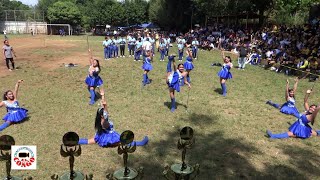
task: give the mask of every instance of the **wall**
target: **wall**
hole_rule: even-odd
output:
[[[0,21],[0,33],[4,31],[2,30],[6,30],[8,34],[20,34],[31,33],[31,29],[33,30],[34,34],[47,34],[47,23],[45,22],[38,22],[20,21]]]

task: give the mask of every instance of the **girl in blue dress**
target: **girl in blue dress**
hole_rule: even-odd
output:
[[[143,76],[143,80],[142,82],[145,87],[146,84],[150,84],[151,82],[151,81],[148,77],[148,72],[152,70],[153,68],[151,63],[152,61],[152,56],[153,58],[151,51],[147,51],[146,53],[146,57],[144,62],[142,68],[144,71]]]
[[[94,137],[90,139],[82,138],[79,140],[78,144],[97,144],[101,147],[117,147],[120,143],[120,134],[116,131],[114,129],[113,123],[109,119],[108,113],[107,110],[106,102],[103,97],[102,103],[103,107],[98,109],[97,112],[95,120],[95,125],[96,133]],[[148,138],[146,135],[142,141],[135,141],[131,143],[131,145],[142,146],[146,145],[148,142]]]
[[[5,122],[1,125],[0,126],[0,131],[4,130],[6,128],[10,125],[14,123],[18,123],[22,121],[27,118],[27,114],[28,110],[25,109],[20,107],[18,102],[17,99],[18,95],[18,91],[20,83],[24,80],[20,80],[16,83],[14,92],[13,92],[10,90],[6,91],[3,96],[3,100],[4,101],[0,102],[0,107],[5,106],[6,106],[7,110],[7,114],[3,117],[3,119]]]
[[[300,117],[300,114],[298,110],[295,105],[295,98],[294,96],[297,89],[299,79],[297,77],[295,80],[294,88],[292,89],[289,88],[289,80],[287,79],[286,89],[285,94],[286,104],[285,102],[282,106],[278,105],[280,104],[274,103],[270,100],[266,102],[268,104],[278,109],[280,109],[280,113],[281,112],[285,114],[292,115],[298,118]]]
[[[188,73],[186,78],[187,78],[188,83],[191,83],[190,76],[189,76],[192,69],[193,71],[194,67],[194,66],[192,62],[193,61],[192,57],[192,53],[190,49],[191,44],[190,46],[190,44],[185,46],[187,46],[186,54],[187,54],[186,60],[184,64],[184,67]]]
[[[232,61],[230,56],[226,56],[224,55],[224,51],[221,51],[224,63],[222,66],[221,70],[218,73],[219,78],[220,76],[220,82],[222,90],[222,95],[225,97],[227,93],[227,89],[226,84],[227,79],[231,79],[232,78],[232,74],[231,74],[230,70],[233,66]]]
[[[187,81],[186,77],[188,74],[188,72],[184,71],[184,66],[183,64],[179,64],[178,66],[178,70],[175,64],[174,57],[173,55],[172,55],[168,57],[167,73],[167,77],[166,82],[168,84],[170,97],[171,99],[171,112],[174,112],[176,108],[175,93],[175,91],[180,92],[181,81],[185,81],[183,82],[188,85],[189,88],[191,88],[190,84]],[[173,70],[172,72],[171,65],[172,63],[173,65]]]
[[[95,88],[98,87],[100,88],[101,85],[103,85],[103,81],[99,75],[99,74],[101,70],[99,62],[99,60],[95,59],[93,59],[92,54],[90,48],[89,50],[90,57],[89,61],[90,65],[89,70],[89,75],[86,77],[85,82],[87,84],[89,92],[90,92],[90,100],[89,104],[92,105],[95,103]],[[101,92],[104,90],[100,89],[100,93]]]
[[[309,106],[307,101],[309,96],[311,92],[311,90],[307,90],[307,92],[305,96],[305,102],[304,104],[306,112],[300,115],[294,124],[291,125],[288,132],[281,133],[279,134],[272,134],[272,132],[268,130],[267,131],[267,136],[272,139],[280,139],[292,137],[296,138],[300,138],[304,139],[308,138],[312,136],[319,136],[320,134],[320,130],[315,131],[310,127],[309,123],[311,123],[311,125],[313,125],[316,117],[320,109],[320,105],[316,106],[315,104]]]

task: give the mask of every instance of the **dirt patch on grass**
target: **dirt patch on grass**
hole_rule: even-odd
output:
[[[64,64],[68,64],[70,63],[77,64],[80,66],[84,66],[88,65],[88,54],[86,51],[82,52],[76,51],[77,46],[81,47],[81,42],[66,41],[62,40],[57,40],[47,39],[47,36],[38,36],[34,37],[28,37],[14,38],[9,40],[10,44],[16,52],[18,58],[14,58],[16,67],[19,69],[24,69],[31,66],[41,68],[46,71],[51,71],[57,68],[64,67]],[[0,78],[14,73],[14,71],[10,72],[7,68],[4,59],[0,69]]]

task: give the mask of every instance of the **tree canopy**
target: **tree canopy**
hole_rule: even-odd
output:
[[[319,0],[228,0],[148,0],[82,0],[39,0],[36,10],[44,11],[45,19],[53,23],[67,23],[73,25],[80,25],[88,28],[97,25],[125,26],[139,24],[149,22],[153,22],[166,29],[187,30],[195,23],[204,25],[207,19],[214,19],[214,17],[220,17],[231,16],[236,17],[240,14],[254,15],[259,17],[260,26],[264,23],[267,18],[273,22],[284,24],[302,24],[307,18],[310,7],[315,3],[319,3]],[[27,10],[31,8],[18,1],[2,0],[0,3],[0,14],[4,10]]]

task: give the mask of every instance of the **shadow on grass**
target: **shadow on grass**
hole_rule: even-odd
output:
[[[289,163],[293,165],[297,168],[300,173],[301,171],[300,177],[296,176],[297,178],[302,179],[307,179],[304,174],[307,174],[311,176],[318,177],[320,176],[320,171],[318,170],[320,162],[320,157],[318,154],[307,148],[298,147],[294,146],[286,145],[288,146],[278,147],[282,149],[283,149],[283,153],[289,156]],[[277,169],[271,170],[279,175],[280,173],[284,173]],[[294,174],[291,172],[287,173],[287,174],[291,173]]]
[[[223,93],[221,88],[217,88],[213,91],[216,92],[218,94],[222,95]]]
[[[177,109],[180,105],[181,106],[185,108],[186,108],[188,107],[184,104],[182,104],[178,102],[176,102],[176,107]],[[168,109],[171,109],[171,102],[164,102],[164,106],[168,107]]]
[[[186,162],[191,165],[200,164],[200,174],[197,179],[201,179],[205,180],[212,179],[272,179],[296,177],[300,179],[305,179],[301,173],[292,168],[285,165],[275,165],[265,163],[266,167],[263,171],[259,170],[249,159],[254,155],[258,155],[262,153],[254,146],[245,142],[241,139],[234,139],[226,137],[225,133],[221,130],[209,132],[204,132],[201,127],[194,125],[193,128],[195,132],[194,136],[196,141],[192,149],[187,149]],[[157,142],[151,140],[145,148],[140,150],[146,151],[146,155],[136,157],[134,158],[139,160],[132,166],[138,167],[140,166],[144,167],[144,179],[163,179],[162,173],[164,169],[165,164],[181,163],[181,151],[177,149],[177,144],[179,137],[179,131],[165,131],[166,137],[167,138],[156,141]],[[301,155],[298,151],[303,151],[306,153],[311,153],[310,155],[315,155],[307,150],[296,149],[294,155],[299,157],[298,159],[293,157],[292,158],[295,164],[300,163],[301,167],[305,167],[304,163],[303,152]],[[209,117],[204,115],[194,114],[189,115],[189,121],[192,121],[201,119],[205,122],[215,122],[214,117]],[[316,172],[317,176],[320,172],[317,172],[315,168],[312,168],[302,171],[306,173]],[[311,166],[312,165],[307,162],[307,166]]]
[[[21,122],[13,123],[14,124],[21,124],[26,122],[30,120],[31,116],[27,116],[24,120],[20,121]]]

